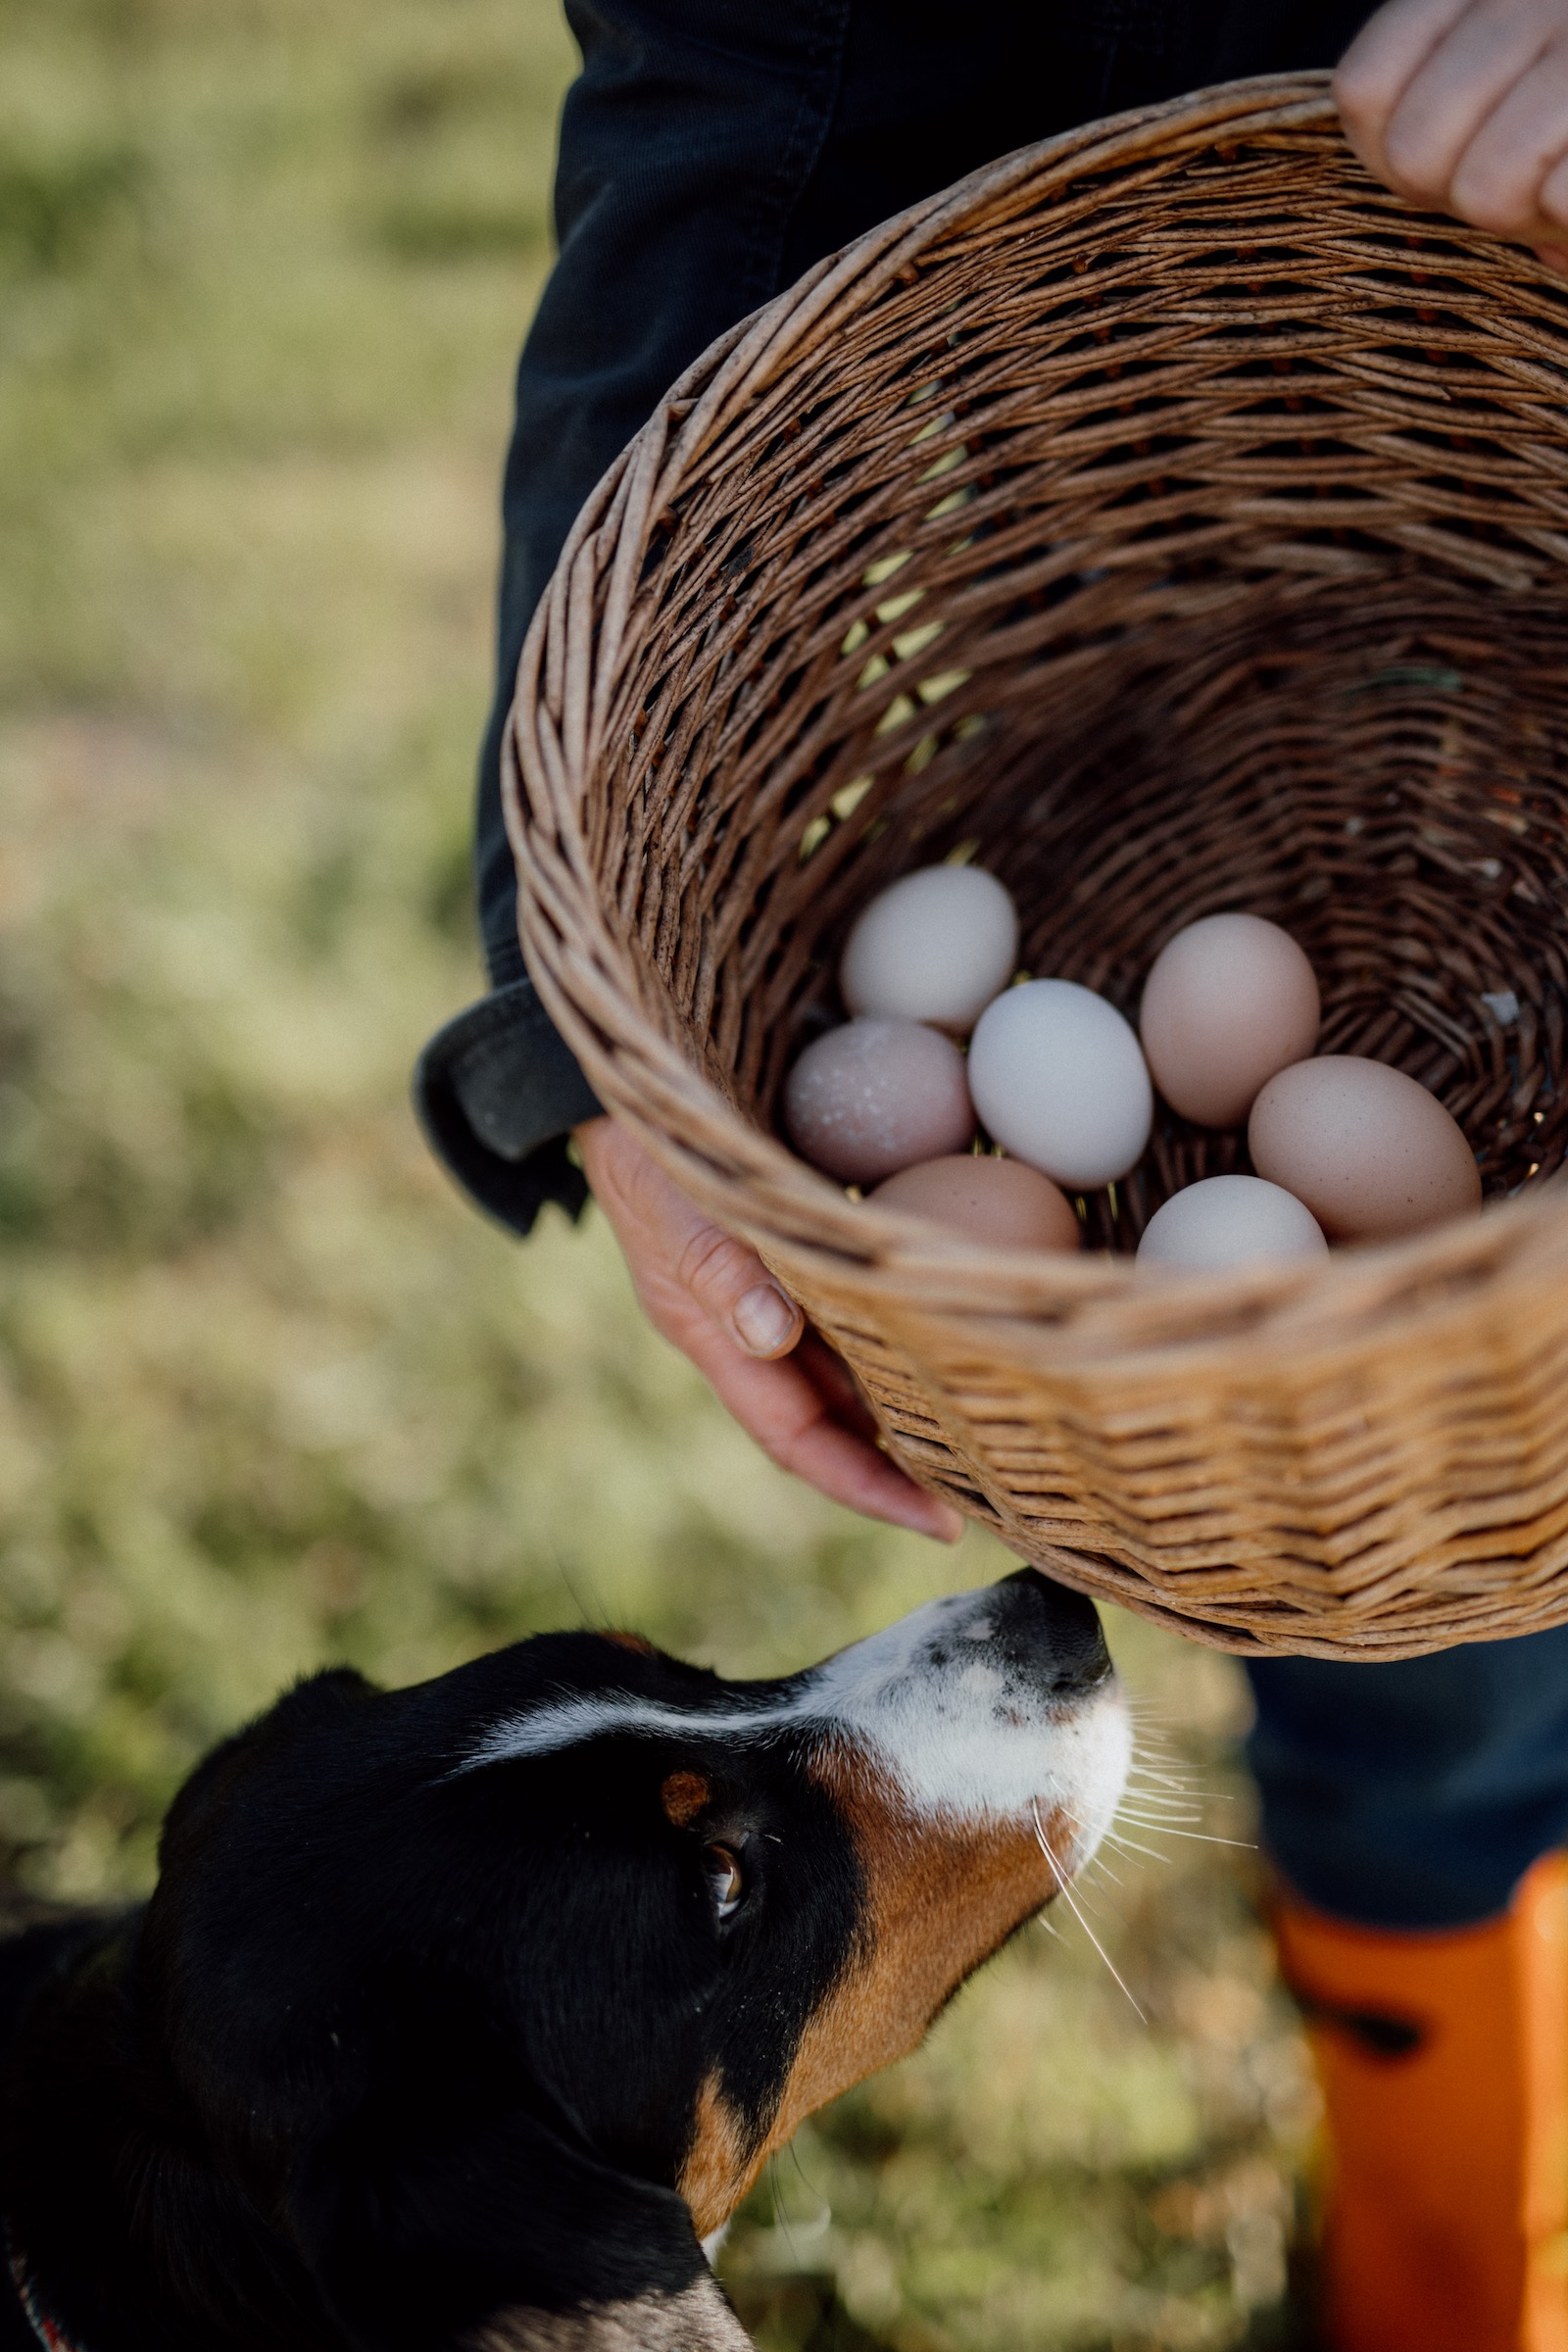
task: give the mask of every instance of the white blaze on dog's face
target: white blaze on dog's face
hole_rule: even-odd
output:
[[[699,1704],[629,1691],[566,1694],[495,1726],[471,1762],[550,1756],[626,1735],[680,1747],[681,1764],[662,1779],[663,1809],[670,1823],[703,1843],[721,1929],[732,1932],[753,1866],[770,1858],[728,1828],[738,1800],[724,1793],[724,1755],[787,1759],[829,1804],[856,1857],[855,1916],[839,1962],[772,2074],[764,2101],[742,2084],[736,2062],[719,2057],[703,2075],[679,2182],[700,2232],[710,2232],[732,2212],[770,2151],[786,2141],[806,2115],[916,2043],[958,1984],[1090,1858],[1118,1805],[1131,1752],[1129,1718],[1091,1605],[1028,1569],[985,1590],[934,1602],[809,1671],[772,1686],[710,1686]],[[757,1997],[737,1944],[736,2000]],[[755,1922],[759,1966],[767,1918]]]

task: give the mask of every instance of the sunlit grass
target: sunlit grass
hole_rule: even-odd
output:
[[[977,1537],[958,1555],[852,1520],[772,1472],[640,1321],[607,1233],[550,1217],[525,1250],[481,1224],[426,1159],[405,1103],[408,1065],[423,1035],[477,988],[466,878],[469,771],[487,691],[495,497],[514,353],[544,268],[554,115],[571,53],[548,1],[7,0],[0,7],[0,1832],[14,1872],[39,1890],[88,1899],[146,1886],[160,1809],[201,1749],[301,1671],[339,1657],[405,1681],[545,1624],[618,1619],[732,1671],[790,1668],[1006,1559]],[[955,2007],[924,2053],[820,2118],[752,2201],[725,2262],[763,2346],[1182,2347],[1272,2340],[1296,2166],[1311,2101],[1244,1882],[1225,1849],[1192,1844],[1101,1884],[1094,1922],[1150,2019],[1141,2023],[1073,1926],[1028,1933]],[[1238,1683],[1223,1662],[1121,1620],[1115,1641],[1215,1801],[1209,1827],[1245,1835]]]

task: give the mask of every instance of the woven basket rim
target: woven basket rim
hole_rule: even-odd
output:
[[[1240,1380],[1258,1354],[1329,1361],[1395,1318],[1443,1324],[1446,1302],[1488,1284],[1498,1311],[1568,1263],[1568,1195],[1494,1200],[1475,1216],[1397,1242],[1338,1249],[1326,1258],[1198,1274],[1139,1267],[1132,1257],[1002,1250],[847,1195],[731,1105],[654,1017],[635,956],[616,937],[598,893],[583,816],[616,686],[636,648],[637,581],[655,534],[694,466],[781,376],[805,336],[829,337],[836,317],[861,306],[968,216],[984,211],[995,220],[1100,172],[1240,143],[1289,145],[1342,135],[1326,74],[1253,76],[1094,123],[1021,149],[870,229],[713,343],[677,381],[585,504],[525,637],[503,750],[503,807],[518,872],[518,936],[541,1000],[602,1100],[689,1197],[776,1266],[849,1273],[866,1305],[993,1319],[998,1361],[1073,1357],[1111,1374],[1158,1358],[1162,1370],[1222,1364]],[[1561,285],[1521,250],[1446,218],[1416,213],[1389,196],[1395,217],[1466,245],[1495,247],[1499,268],[1560,302]],[[575,997],[560,984],[551,950],[564,937],[575,947]],[[613,559],[591,659],[591,610],[606,555]],[[538,724],[546,706],[560,712],[559,736]]]

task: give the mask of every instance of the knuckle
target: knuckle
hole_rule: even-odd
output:
[[[1431,154],[1424,141],[1408,134],[1401,135],[1396,126],[1390,131],[1384,146],[1390,173],[1399,192],[1410,198],[1436,206],[1442,203],[1446,193],[1446,177],[1440,163]]]
[[[1379,75],[1370,69],[1347,62],[1336,71],[1331,85],[1332,96],[1342,115],[1357,129],[1371,129],[1389,112],[1389,102]]]
[[[1510,186],[1487,169],[1461,169],[1454,177],[1450,193],[1454,211],[1469,223],[1494,233],[1505,235],[1525,228],[1535,217],[1534,201],[1516,186]]]
[[[752,1267],[751,1252],[716,1226],[704,1225],[691,1235],[678,1254],[675,1276],[683,1288],[700,1297],[728,1291],[751,1276]]]

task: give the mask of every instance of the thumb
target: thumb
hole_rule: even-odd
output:
[[[806,1328],[802,1313],[771,1277],[757,1252],[722,1231],[671,1181],[631,1135],[612,1118],[601,1115],[576,1129],[576,1138],[590,1185],[618,1236],[637,1286],[657,1327],[675,1339],[654,1296],[667,1285],[693,1302],[743,1353],[763,1359],[788,1353]]]
[[[677,1264],[677,1279],[714,1323],[731,1335],[745,1352],[757,1358],[774,1358],[791,1351],[802,1336],[805,1321],[800,1309],[771,1277],[757,1252],[706,1220],[700,1220],[683,1245]]]

